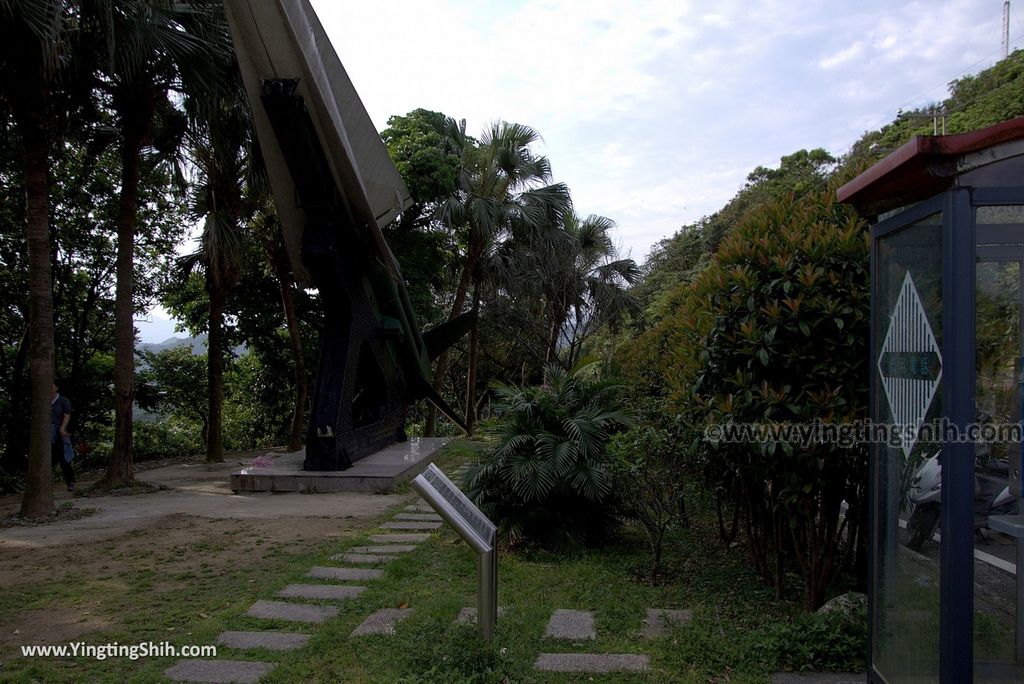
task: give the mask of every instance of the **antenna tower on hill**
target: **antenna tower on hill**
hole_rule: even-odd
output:
[[[1010,0],[1004,0],[1003,9],[1002,38],[1003,58],[1008,57],[1009,45],[1009,28],[1010,6]]]

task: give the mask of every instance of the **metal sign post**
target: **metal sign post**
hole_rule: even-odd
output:
[[[411,482],[412,486],[431,506],[478,554],[477,622],[480,635],[484,641],[492,642],[497,616],[497,566],[496,527],[434,464],[430,465]]]

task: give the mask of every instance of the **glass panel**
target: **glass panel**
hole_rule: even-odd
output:
[[[1021,349],[1022,264],[1024,251],[1024,207],[1016,206],[978,207],[976,214],[977,261],[976,268],[976,393],[977,421],[981,429],[975,444],[976,467],[975,492],[975,682],[1024,682],[1024,670],[1015,664],[1016,581],[1013,573],[1019,539],[991,528],[998,525],[991,517],[1017,513],[1018,505],[1021,446],[1016,427],[1021,417],[1020,375]]]
[[[935,441],[917,440],[918,428],[941,414],[942,216],[937,213],[878,239],[875,272],[873,395],[872,417],[876,424],[898,428],[874,443],[874,507],[872,601],[873,666],[890,683],[930,681],[938,679],[939,601],[938,542],[932,539],[938,520],[938,482]]]

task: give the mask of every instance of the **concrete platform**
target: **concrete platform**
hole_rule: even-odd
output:
[[[302,471],[305,455],[304,450],[286,454],[267,454],[264,458],[271,462],[265,466],[249,466],[231,474],[231,488],[236,492],[270,491],[275,492],[330,492],[341,491],[364,492],[391,492],[398,483],[416,476],[435,458],[438,451],[450,438],[420,438],[414,437],[405,442],[395,444],[355,462],[351,468],[341,471]]]

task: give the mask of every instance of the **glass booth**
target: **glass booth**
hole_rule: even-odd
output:
[[[840,201],[852,204],[872,222],[871,439],[869,585],[869,682],[1024,682],[1024,516],[1020,516],[1021,422],[1024,355],[1024,118],[965,135],[917,137],[838,190]]]

